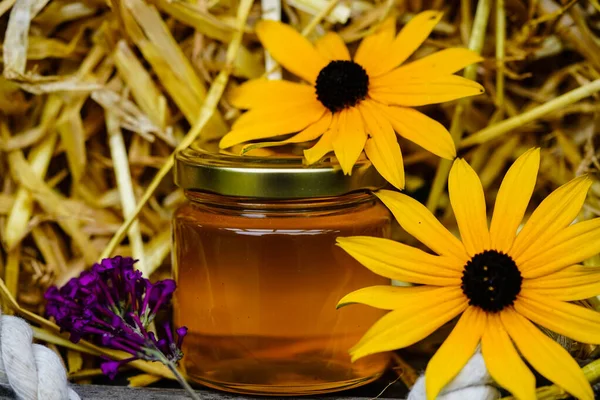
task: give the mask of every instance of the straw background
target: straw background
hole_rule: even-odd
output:
[[[582,173],[597,177],[600,118],[600,2],[594,0],[560,2],[555,0],[430,0],[282,0],[153,0],[0,0],[0,28],[3,70],[0,82],[0,281],[6,311],[16,311],[36,325],[36,337],[63,355],[71,378],[84,383],[99,373],[94,357],[100,354],[118,354],[83,343],[74,346],[58,333],[56,327],[40,318],[44,311],[43,293],[49,285],[65,283],[105,255],[130,255],[140,260],[140,269],[157,279],[170,275],[170,216],[185,197],[172,182],[173,153],[195,141],[222,137],[241,112],[228,105],[226,93],[234,85],[269,72],[277,76],[279,69],[264,53],[252,29],[260,17],[283,19],[313,40],[328,30],[337,30],[352,48],[391,12],[397,14],[399,27],[417,12],[431,8],[445,11],[443,20],[413,59],[447,47],[464,45],[482,53],[486,61],[465,71],[465,75],[484,84],[487,94],[474,98],[421,109],[449,128],[463,156],[480,174],[488,201],[491,205],[502,177],[512,161],[528,147],[542,147],[542,163],[531,210],[553,189]],[[434,209],[450,229],[456,229],[444,188],[450,164],[403,140],[408,191]],[[135,386],[147,385],[170,374],[158,366],[136,361],[133,365],[143,371],[129,382]],[[600,216],[600,182],[594,181],[581,218]],[[583,360],[595,356],[594,347],[563,343]],[[404,379],[414,380],[414,372],[406,365]]]

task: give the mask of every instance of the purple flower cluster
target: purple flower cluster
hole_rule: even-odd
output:
[[[169,279],[152,283],[133,267],[136,261],[131,258],[118,256],[110,259],[104,259],[89,270],[82,272],[78,278],[73,278],[60,289],[54,286],[49,288],[45,294],[48,315],[55,318],[57,324],[62,330],[70,333],[70,340],[76,344],[82,338],[110,348],[125,351],[133,356],[123,361],[106,361],[101,366],[104,373],[113,378],[121,365],[137,359],[167,363],[175,363],[182,358],[181,345],[188,328],[182,326],[176,330],[176,340],[168,322],[161,327],[165,337],[157,338],[154,333],[148,331],[148,327],[160,310],[169,304],[176,285],[174,281]]]

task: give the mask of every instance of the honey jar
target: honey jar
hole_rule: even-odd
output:
[[[345,175],[336,162],[324,162],[310,167],[303,165],[302,157],[254,157],[223,154],[192,146],[176,156],[175,181],[184,190],[187,200],[175,213],[173,223],[173,273],[178,286],[175,296],[174,317],[176,326],[186,325],[189,330],[184,342],[182,366],[189,379],[213,388],[240,393],[277,396],[315,394],[352,388],[372,381],[380,376],[387,366],[389,354],[377,354],[351,363],[348,351],[385,312],[361,305],[336,309],[337,302],[347,293],[366,286],[391,284],[389,280],[372,273],[335,245],[336,236],[361,236],[390,237],[391,221],[389,213],[371,192],[386,183],[367,159],[358,161],[351,175]]]

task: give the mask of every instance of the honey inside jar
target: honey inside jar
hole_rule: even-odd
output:
[[[173,249],[174,271],[178,286],[175,296],[175,323],[189,328],[183,349],[185,356],[181,364],[191,380],[220,389],[249,394],[292,395],[321,393],[354,387],[376,379],[386,369],[388,354],[377,354],[351,363],[348,351],[385,312],[361,305],[354,305],[336,310],[336,304],[347,293],[366,286],[391,284],[389,280],[372,273],[334,244],[337,236],[365,236],[389,237],[391,220],[388,212],[372,194],[362,191],[339,196],[289,199],[255,198],[218,194],[189,189],[185,191],[189,201],[177,210],[173,225]]]

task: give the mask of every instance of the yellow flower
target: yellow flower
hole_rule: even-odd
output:
[[[260,21],[255,30],[263,45],[282,66],[309,84],[261,79],[249,81],[233,92],[230,99],[234,106],[249,110],[234,123],[232,130],[219,142],[222,149],[244,142],[300,132],[287,140],[269,144],[300,143],[320,139],[313,147],[304,152],[308,164],[314,163],[333,150],[345,174],[350,174],[353,166],[363,150],[383,177],[399,189],[404,188],[404,174],[402,156],[394,131],[440,157],[451,159],[456,155],[454,143],[448,132],[440,123],[409,107],[438,103],[483,93],[483,87],[475,82],[452,74],[482,59],[477,53],[461,48],[446,49],[398,68],[424,42],[443,15],[435,11],[426,11],[414,17],[396,37],[395,32],[395,20],[391,18],[385,21],[379,31],[363,40],[353,59],[340,36],[332,32],[327,33],[314,45],[288,25],[272,21]]]
[[[406,195],[390,191],[381,191],[377,194],[404,229],[438,255],[433,255],[412,247],[386,239],[366,237],[339,238],[338,243],[347,252],[372,271],[388,278],[419,284],[413,287],[373,286],[350,293],[339,304],[360,303],[391,311],[379,320],[350,351],[354,360],[370,354],[406,347],[424,338],[455,317],[461,315],[453,331],[430,361],[426,370],[427,399],[434,399],[442,388],[459,372],[480,344],[483,356],[492,378],[520,399],[535,399],[535,378],[519,355],[541,374],[579,399],[593,399],[593,392],[579,366],[561,346],[542,333],[533,323],[583,343],[600,343],[600,313],[567,302],[589,298],[600,293],[600,268],[575,265],[600,252],[600,218],[570,225],[580,211],[592,181],[585,176],[574,179],[551,193],[537,208],[517,235],[517,230],[523,218],[535,185],[540,159],[539,149],[531,149],[516,160],[503,180],[496,201],[489,230],[486,215],[486,206],[481,183],[474,170],[462,159],[455,160],[449,178],[449,197],[457,220],[462,242],[445,229],[423,205]]]

